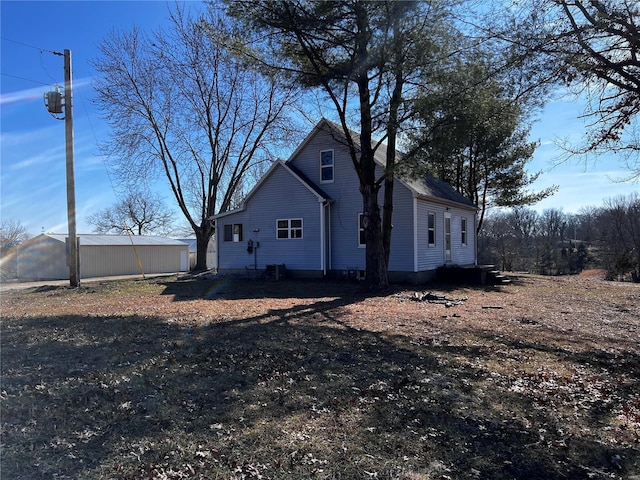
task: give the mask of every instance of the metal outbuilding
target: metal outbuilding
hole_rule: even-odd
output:
[[[83,234],[78,236],[78,247],[80,278],[138,274],[172,273],[189,270],[189,246],[184,242],[166,237],[154,236],[101,235]],[[44,280],[69,278],[69,269],[67,261],[67,234],[41,234],[25,242],[18,247],[17,264],[18,278],[40,279]]]

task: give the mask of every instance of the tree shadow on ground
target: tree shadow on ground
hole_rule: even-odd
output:
[[[175,301],[186,301],[198,299],[226,299],[231,300],[265,298],[307,298],[311,299],[327,297],[362,297],[365,293],[361,284],[345,281],[331,281],[306,279],[274,281],[269,281],[261,279],[251,279],[229,276],[220,276],[215,278],[175,280],[159,280],[158,284],[164,286],[163,295],[172,295]]]
[[[425,292],[429,291],[446,292],[458,291],[462,288],[474,290],[508,293],[500,286],[486,286],[436,282],[418,285],[410,284],[393,284],[386,290],[375,292],[369,291],[363,283],[343,280],[305,279],[289,279],[278,281],[272,281],[261,279],[252,279],[229,276],[219,276],[211,280],[211,277],[168,280],[161,279],[157,283],[163,287],[162,295],[173,296],[174,301],[188,301],[202,299],[214,300],[218,299],[235,300],[268,298],[279,299],[293,298],[304,299],[312,299],[333,297],[353,301],[379,296],[386,296],[401,292]]]
[[[606,478],[632,472],[640,466],[639,450],[603,444],[588,435],[566,439],[554,413],[536,407],[532,398],[505,388],[487,389],[492,372],[478,365],[477,359],[493,354],[483,347],[437,344],[426,339],[389,335],[353,328],[341,321],[341,310],[351,301],[346,296],[266,312],[244,320],[187,327],[161,318],[119,317],[3,318],[2,354],[2,385],[3,477],[15,479],[92,478],[407,478],[505,479]]]

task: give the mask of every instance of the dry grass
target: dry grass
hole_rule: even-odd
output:
[[[556,278],[519,276],[512,285],[495,289],[431,286],[434,292],[452,299],[467,299],[459,305],[413,301],[413,290],[398,289],[384,296],[364,297],[352,284],[309,282],[206,281],[168,279],[103,283],[77,289],[45,288],[2,294],[2,430],[1,475],[8,479],[182,479],[190,478],[261,479],[447,479],[640,479],[640,286],[612,283],[591,276]]]

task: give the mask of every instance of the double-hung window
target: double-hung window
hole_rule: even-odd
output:
[[[224,242],[242,242],[242,224],[224,224]]]
[[[358,247],[365,247],[366,245],[365,234],[365,230],[363,220],[364,216],[363,213],[359,213],[358,216]]]
[[[303,239],[303,219],[278,219],[277,222],[277,239]]]
[[[428,241],[428,246],[431,247],[435,246],[436,241],[435,238],[436,238],[435,231],[436,227],[435,222],[435,213],[429,212],[428,215],[428,223],[427,227]]]
[[[464,246],[468,245],[467,244],[467,220],[464,216],[461,219],[461,244]]]
[[[326,150],[320,152],[320,179],[322,183],[330,183],[334,181],[334,150]]]

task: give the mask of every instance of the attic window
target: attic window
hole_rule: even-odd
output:
[[[320,151],[320,178],[322,183],[332,183],[334,180],[334,154],[333,150]]]

